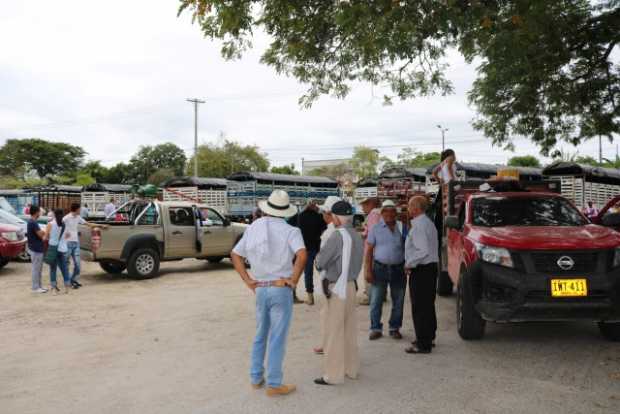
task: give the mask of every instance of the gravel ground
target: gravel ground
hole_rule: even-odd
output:
[[[317,342],[319,306],[296,305],[285,365],[285,381],[299,385],[298,393],[273,400],[250,388],[248,381],[249,351],[254,329],[253,298],[226,261],[218,265],[191,260],[163,264],[161,277],[143,282],[104,274],[96,264],[84,263],[83,288],[68,295],[34,295],[29,292],[29,264],[10,263],[0,273],[0,414],[49,413],[152,413],[393,413],[620,413],[620,344],[602,341],[594,324],[584,323],[489,325],[483,342],[462,342],[455,331],[454,298],[438,298],[439,327],[437,348],[431,356],[411,356],[402,352],[413,334],[409,306],[405,311],[404,341],[386,338],[370,343],[367,338],[368,307],[358,307],[360,349],[362,365],[359,379],[340,386],[317,387],[311,381],[321,374],[321,357],[312,355],[311,348]]]

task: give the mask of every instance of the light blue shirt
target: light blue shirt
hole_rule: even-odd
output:
[[[54,246],[58,246],[57,249],[58,252],[65,253],[68,251],[67,242],[66,237],[65,239],[66,229],[63,233],[61,238],[62,227],[58,226],[55,219],[51,223],[51,228],[49,237],[48,241],[49,245]]]
[[[254,279],[267,281],[291,277],[293,272],[293,260],[297,252],[305,247],[302,235],[299,229],[288,224],[284,219],[272,217],[263,217],[255,222],[246,229],[241,239],[233,249],[234,253],[247,259],[251,266],[250,272]],[[258,250],[249,248],[252,239],[265,240],[268,255],[262,254]]]
[[[422,214],[412,220],[411,225],[411,229],[405,243],[405,250],[406,268],[414,268],[420,265],[424,265],[434,263],[438,263],[439,259],[438,254],[438,235],[434,224],[426,214]]]
[[[374,260],[387,265],[393,265],[402,264],[404,261],[404,248],[402,235],[396,223],[394,225],[394,230],[392,231],[382,218],[376,225],[371,228],[367,239],[367,243],[375,248],[373,256]]]

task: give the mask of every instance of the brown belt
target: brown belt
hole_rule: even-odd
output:
[[[288,287],[288,286],[285,279],[277,279],[279,280],[267,281],[258,281],[256,286],[259,287]]]

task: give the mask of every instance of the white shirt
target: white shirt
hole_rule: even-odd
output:
[[[424,265],[432,263],[438,263],[439,259],[438,254],[438,235],[434,224],[425,213],[415,218],[411,221],[411,229],[407,237],[405,244],[405,268],[414,268],[420,265]]]
[[[104,209],[104,213],[106,217],[106,218],[112,214],[116,209],[116,207],[113,203],[109,203],[105,205]]]
[[[251,266],[250,272],[255,280],[274,280],[291,277],[293,272],[293,260],[297,252],[305,247],[300,229],[289,225],[284,219],[273,217],[264,217],[257,220],[248,227],[239,242],[233,249],[234,253],[247,259]],[[265,256],[259,249],[251,248],[255,239],[265,240],[262,248],[270,253]]]
[[[439,171],[438,172],[438,176],[443,184],[447,184],[452,181],[454,176],[454,179],[458,179],[457,178],[456,164],[452,164],[452,177],[450,174],[450,168],[447,162],[446,163],[445,161],[441,163],[441,167]]]
[[[67,240],[69,242],[79,242],[78,233],[78,225],[87,223],[80,215],[75,216],[70,213],[63,218],[63,222],[65,225],[65,235],[69,234]]]

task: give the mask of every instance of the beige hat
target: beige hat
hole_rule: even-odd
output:
[[[359,204],[362,205],[372,200],[376,200],[378,198],[374,197],[366,197],[359,201]]]
[[[325,199],[324,204],[323,204],[319,206],[319,207],[322,212],[329,213],[335,203],[342,200],[340,197],[334,196],[329,196]]]
[[[396,209],[396,207],[395,203],[391,200],[385,200],[382,204],[381,206],[381,210],[383,210],[387,208],[391,208]]]
[[[272,216],[285,218],[290,217],[296,214],[297,210],[295,206],[290,204],[290,199],[287,192],[278,189],[273,191],[267,200],[259,201],[259,208],[266,214]]]

